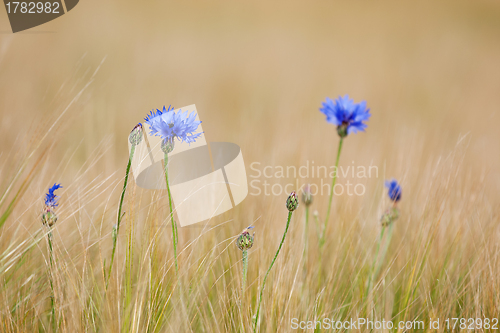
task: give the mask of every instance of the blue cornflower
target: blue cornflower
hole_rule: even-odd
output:
[[[158,109],[157,108],[156,112],[153,110],[149,112],[151,113],[147,115],[145,119],[144,117],[145,123],[148,123],[154,118],[163,114],[174,110],[174,108],[170,105],[168,109],[164,106],[162,111]]]
[[[384,186],[388,188],[388,195],[391,200],[395,203],[399,201],[400,200],[402,195],[402,191],[401,187],[395,179],[391,179],[390,181],[386,181]]]
[[[152,112],[146,119],[145,123],[150,126],[150,135],[160,136],[163,140],[163,142],[173,142],[174,137],[182,141],[189,143],[195,142],[201,135],[203,133],[195,133],[198,127],[201,123],[201,121],[196,121],[196,114],[194,111],[189,115],[187,111],[183,112],[180,110],[176,113],[169,107],[168,111],[164,106],[163,112],[158,109],[156,113]]]
[[[343,97],[339,96],[334,102],[330,98],[326,98],[326,101],[322,103],[321,112],[327,116],[326,120],[330,123],[336,125],[339,136],[344,137],[352,133],[356,133],[359,131],[364,131],[367,126],[364,122],[368,120],[371,116],[370,111],[366,106],[366,100],[359,103],[354,103],[347,94]]]
[[[61,184],[59,184],[55,183],[52,187],[49,188],[48,193],[46,193],[45,202],[45,206],[48,208],[52,209],[58,206],[58,202],[59,196],[54,195],[54,191],[60,188],[62,188]]]

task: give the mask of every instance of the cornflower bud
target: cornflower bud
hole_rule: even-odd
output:
[[[295,191],[292,191],[288,198],[287,197],[286,205],[287,209],[291,212],[292,212],[297,209],[297,208],[299,204],[299,199]]]
[[[249,230],[254,228],[252,225],[244,230],[243,231],[237,239],[236,242],[237,247],[242,251],[246,251],[250,249],[253,246],[255,233],[252,236],[249,232]]]
[[[143,135],[142,130],[142,124],[140,123],[138,123],[133,129],[130,134],[129,137],[129,141],[132,145],[137,146],[142,140]]]

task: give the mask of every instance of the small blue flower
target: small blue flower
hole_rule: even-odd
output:
[[[168,110],[164,107],[163,111],[157,110],[156,114],[152,112],[146,119],[145,123],[150,126],[150,135],[160,136],[164,142],[172,142],[174,138],[178,139],[185,142],[190,143],[194,142],[200,137],[202,133],[195,133],[198,127],[201,123],[201,121],[196,121],[196,114],[194,111],[189,115],[187,111],[183,112],[180,109],[178,112],[174,112],[169,106]]]
[[[371,115],[366,105],[366,100],[359,103],[354,103],[354,101],[350,99],[348,95],[343,96],[345,97],[338,97],[334,102],[330,98],[326,98],[326,101],[322,103],[321,112],[326,115],[326,120],[331,123],[337,126],[337,131],[341,137],[345,137],[346,135],[360,131],[364,131],[367,126],[364,122],[368,120]]]
[[[391,201],[398,202],[401,198],[402,194],[402,190],[401,187],[395,179],[391,179],[390,181],[386,181],[384,186],[388,188],[388,195],[391,200]]]
[[[46,193],[45,202],[45,206],[52,209],[58,206],[58,202],[59,196],[54,195],[54,191],[60,188],[62,188],[61,184],[59,184],[55,183],[52,187],[49,188],[48,193]]]

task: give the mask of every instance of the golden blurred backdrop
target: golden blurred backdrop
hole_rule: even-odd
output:
[[[386,200],[382,198],[384,178],[396,177],[404,187],[400,236],[415,233],[422,218],[434,213],[448,229],[460,226],[474,244],[476,219],[499,223],[500,193],[500,3],[496,1],[293,1],[114,1],[82,0],[73,10],[52,22],[12,35],[5,10],[0,10],[0,157],[0,188],[5,192],[28,155],[36,148],[23,176],[46,148],[45,160],[2,230],[2,243],[20,241],[40,228],[39,217],[44,192],[55,182],[62,183],[60,235],[75,235],[81,230],[92,230],[92,237],[104,239],[103,256],[109,256],[110,234],[128,155],[127,140],[129,132],[152,109],[170,105],[178,107],[196,104],[207,140],[235,142],[241,147],[250,181],[255,174],[249,167],[254,161],[264,166],[300,166],[312,161],[317,165],[333,166],[338,140],[334,126],[327,123],[318,109],[325,98],[348,94],[356,101],[366,100],[372,114],[366,132],[348,136],[344,144],[340,165],[377,165],[380,177],[362,180],[367,192],[363,197],[335,197],[332,221],[343,215],[346,229],[353,218],[357,221],[357,232],[371,238]],[[250,196],[236,209],[214,219],[214,224],[235,220],[227,237],[254,222],[258,236],[269,242],[256,242],[256,249],[269,246],[269,253],[258,260],[261,272],[266,268],[284,226],[284,204],[287,194],[279,196]],[[326,213],[326,196],[314,199],[320,215]],[[74,238],[59,236],[70,253]],[[195,237],[196,231],[184,231],[180,238]],[[130,186],[128,197],[140,192]],[[273,182],[288,183],[294,179],[278,179]],[[166,199],[159,203],[166,213]],[[148,191],[142,191],[144,197],[152,197]],[[420,244],[414,239],[407,244]]]

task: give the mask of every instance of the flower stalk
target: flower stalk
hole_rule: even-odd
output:
[[[237,247],[242,251],[242,267],[243,265],[242,273],[242,287],[241,298],[243,299],[244,292],[246,288],[246,284],[248,268],[248,250],[253,246],[255,233],[251,236],[249,230],[254,228],[252,225],[243,230],[239,237],[237,238],[236,243]]]
[[[334,176],[332,180],[332,184],[330,189],[329,202],[326,216],[321,235],[319,244],[321,250],[325,242],[325,238],[326,230],[330,215],[333,198],[334,191],[334,187],[336,183],[339,163],[340,157],[341,152],[344,138],[342,137],[341,136],[339,143],[336,160]]]
[[[127,165],[123,187],[120,198],[119,206],[118,210],[117,223],[113,226],[112,233],[112,237],[113,245],[110,263],[106,277],[106,285],[105,290],[107,290],[109,283],[110,278],[115,255],[117,243],[119,232],[120,227],[123,216],[122,211],[123,203],[127,187],[130,170],[136,146],[142,141],[142,124],[140,123],[134,127],[129,136],[129,141],[131,144],[131,148]]]
[[[52,229],[58,219],[58,217],[55,212],[55,209],[58,205],[58,201],[59,197],[54,194],[54,191],[63,187],[57,183],[50,187],[47,193],[45,199],[45,206],[42,212],[42,224],[48,228],[47,238],[49,253],[49,282],[51,289],[51,320],[54,333],[56,330],[57,324],[56,320],[55,305],[54,273],[55,258],[53,254],[53,240]]]
[[[388,189],[388,195],[393,204],[391,208],[386,211],[382,216],[380,220],[381,224],[381,230],[379,238],[377,242],[374,258],[372,263],[365,293],[365,298],[367,298],[371,292],[373,287],[373,283],[377,277],[384,262],[386,254],[392,239],[394,223],[399,217],[400,213],[396,203],[401,199],[401,192],[402,194],[401,186],[394,179],[390,181],[386,181],[385,185]],[[384,240],[384,234],[387,228],[387,233]],[[382,247],[382,251],[380,252],[381,247]],[[379,257],[379,252],[380,254],[380,260]]]
[[[293,191],[288,198],[286,204],[287,208],[289,212],[285,229],[283,236],[277,251],[264,277],[262,285],[260,292],[258,304],[254,322],[254,327],[253,332],[256,332],[259,320],[260,309],[263,296],[263,292],[265,287],[266,280],[279,254],[285,240],[289,227],[293,211],[298,207],[299,202],[297,194]]]
[[[172,234],[174,255],[175,267],[176,276],[178,277],[178,265],[177,250],[178,238],[176,222],[175,222],[173,214],[173,208],[172,199],[169,182],[168,169],[168,153],[172,151],[174,147],[173,141],[169,142],[163,141],[162,144],[162,149],[164,152],[164,169],[166,184],[167,192],[168,192],[170,216],[172,229]]]
[[[168,153],[174,150],[175,138],[181,142],[194,143],[203,133],[196,133],[198,126],[202,123],[196,119],[196,112],[189,114],[180,110],[176,112],[170,105],[168,109],[164,106],[162,110],[151,111],[145,119],[145,123],[149,125],[150,135],[158,136],[162,138],[161,148],[164,153],[164,171],[169,200],[170,217],[172,226],[172,233],[174,252],[175,270],[178,278],[178,261],[177,254],[178,236],[177,227],[174,219],[171,193],[169,184],[168,167]]]
[[[334,187],[337,179],[337,175],[340,155],[344,138],[350,134],[365,130],[367,126],[364,121],[368,121],[371,116],[365,100],[359,103],[355,103],[347,95],[343,97],[339,97],[334,101],[326,97],[326,101],[322,103],[320,110],[326,117],[326,121],[336,126],[337,132],[340,138],[337,154],[334,176],[332,180],[332,185],[330,189],[330,194],[328,208],[324,224],[319,243],[320,249],[322,248],[325,242],[325,237],[327,225],[330,217],[331,207],[333,199]]]
[[[309,208],[313,201],[313,198],[310,185],[306,185],[302,192],[302,200],[305,206],[305,214],[304,235],[304,248],[303,252],[304,260],[304,269],[306,268],[307,262],[308,241],[309,223]]]

